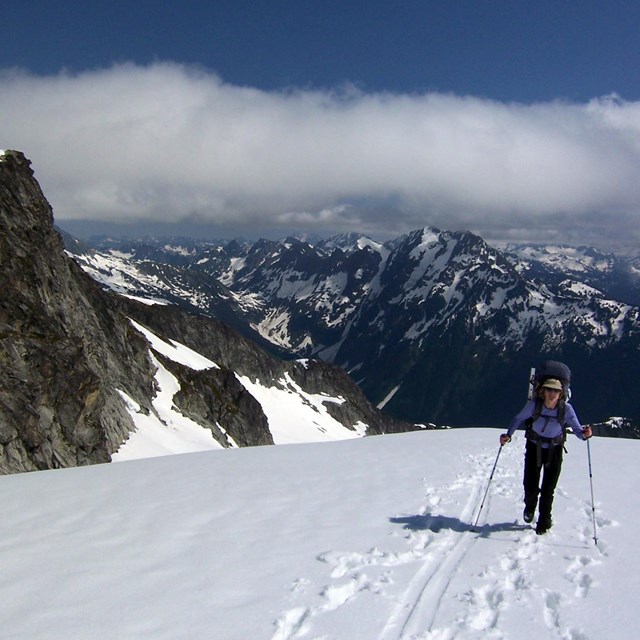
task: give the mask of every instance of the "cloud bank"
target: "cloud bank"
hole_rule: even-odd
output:
[[[640,105],[609,96],[581,104],[554,102],[528,105],[433,93],[413,95],[367,93],[348,86],[326,91],[295,89],[285,92],[270,92],[227,84],[212,73],[175,64],[160,63],[149,66],[122,65],[81,74],[38,77],[17,70],[0,73],[0,147],[19,149],[29,157],[59,222],[73,219],[211,222],[221,229],[295,229],[312,232],[364,231],[384,238],[423,225],[473,230],[493,240],[547,240],[634,245],[640,240]]]

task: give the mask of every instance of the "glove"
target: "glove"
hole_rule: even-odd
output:
[[[511,437],[509,435],[505,434],[501,434],[500,437],[500,445],[502,446],[511,441]]]

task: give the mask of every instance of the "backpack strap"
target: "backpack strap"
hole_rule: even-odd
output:
[[[527,435],[532,429],[532,425],[540,416],[542,411],[543,401],[540,397],[536,395],[535,405],[534,410],[531,416],[524,421],[526,428]]]
[[[565,396],[559,400],[558,406],[558,421],[562,427],[563,437],[563,448],[566,441],[568,428],[565,420],[566,402]],[[566,447],[565,450],[566,453]]]
[[[537,434],[533,431],[533,423],[540,417],[542,409],[543,401],[537,394],[537,388],[536,390],[536,397],[534,410],[531,416],[524,421],[526,429],[525,432],[525,437],[536,444],[537,463],[537,467],[541,467],[542,465],[541,441]]]

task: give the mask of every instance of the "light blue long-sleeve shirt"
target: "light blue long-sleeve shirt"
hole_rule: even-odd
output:
[[[532,426],[533,431],[544,438],[556,438],[562,435],[563,431],[562,426],[558,419],[558,408],[552,409],[545,408],[543,403],[540,415],[535,421]],[[528,418],[532,417],[535,410],[536,400],[534,399],[528,401],[518,414],[512,419],[507,431],[507,435],[512,436],[516,430],[525,426],[525,422]],[[565,408],[564,420],[566,425],[569,426],[575,435],[582,440],[585,439],[582,432],[583,427],[580,423],[574,410],[570,403],[566,403]]]

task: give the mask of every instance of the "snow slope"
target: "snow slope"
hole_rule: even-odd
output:
[[[13,640],[100,639],[207,640],[445,640],[492,639],[635,640],[638,633],[636,596],[640,583],[636,536],[640,519],[640,494],[634,490],[640,441],[593,438],[591,447],[599,545],[594,545],[586,445],[571,437],[554,509],[556,525],[547,536],[537,536],[518,521],[521,509],[522,434],[502,450],[481,518],[479,534],[471,531],[498,449],[498,431],[492,429],[417,432],[328,443],[220,450],[143,459],[113,464],[0,477],[0,560],[0,637]]]

